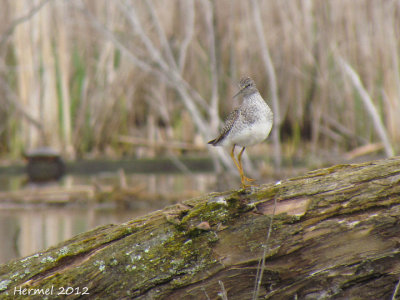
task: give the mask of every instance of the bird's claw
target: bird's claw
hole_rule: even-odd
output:
[[[255,181],[255,179],[249,178],[245,176],[241,178],[241,181],[243,189],[250,187],[259,186],[256,184],[247,184],[247,182],[251,182]]]
[[[255,179],[244,176],[242,178],[242,182],[245,181],[249,182],[253,182],[257,180]]]

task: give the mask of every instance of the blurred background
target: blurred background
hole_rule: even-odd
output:
[[[301,174],[309,170],[334,164],[363,161],[395,155],[399,151],[400,126],[400,0],[344,0],[256,0],[248,1],[220,0],[116,1],[96,0],[2,0],[0,4],[0,177],[0,263],[32,253],[99,225],[122,222],[178,201],[213,191],[239,188],[240,181],[227,152],[207,145],[207,141],[216,136],[225,117],[242,99],[231,99],[237,91],[237,81],[244,75],[251,76],[275,115],[275,125],[267,142],[248,149],[244,169],[262,184]]]

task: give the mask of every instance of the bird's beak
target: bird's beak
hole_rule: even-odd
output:
[[[240,89],[232,98],[232,99],[237,97],[242,91],[244,89]]]

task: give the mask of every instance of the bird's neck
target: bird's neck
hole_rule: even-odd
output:
[[[264,101],[259,92],[258,91],[254,91],[254,92],[244,95],[243,94],[243,98],[244,102],[251,102]]]

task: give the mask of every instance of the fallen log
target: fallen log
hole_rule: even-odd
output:
[[[262,274],[258,296],[267,299],[391,299],[398,285],[400,264],[400,157],[353,165],[339,165],[310,172],[305,175],[250,189],[208,194],[202,197],[185,201],[123,224],[104,226],[82,234],[39,253],[0,266],[0,298],[19,299],[41,299],[46,292],[48,299],[77,299],[213,299],[226,296],[230,299],[253,299],[257,272]],[[260,268],[260,260],[265,253],[265,266]],[[265,241],[270,228],[272,236]]]

